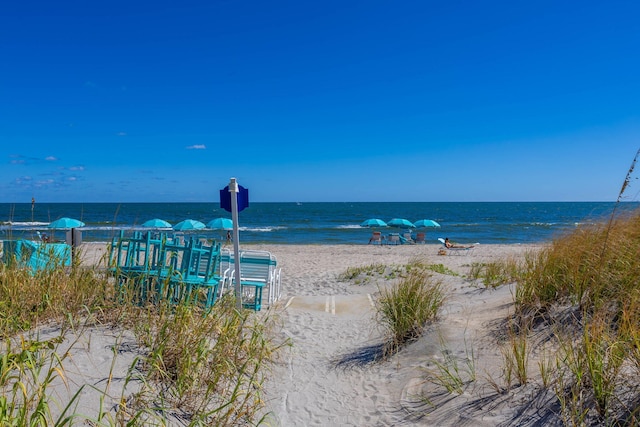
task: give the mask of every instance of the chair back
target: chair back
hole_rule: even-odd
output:
[[[248,279],[255,281],[263,281],[268,284],[272,271],[272,267],[275,267],[276,263],[270,252],[264,251],[242,251],[240,254],[240,260],[241,280]]]
[[[262,305],[262,294],[263,288],[267,293],[266,298],[269,306],[281,298],[281,270],[278,266],[276,257],[268,251],[243,250],[239,252],[240,258],[240,279],[245,296],[250,295],[255,300],[249,305],[258,311]],[[235,266],[233,254],[222,248],[221,263],[220,270],[223,271],[220,289],[220,296],[224,292],[232,291],[235,287]],[[248,291],[248,289],[254,289],[255,291]]]
[[[203,245],[193,248],[194,254],[191,261],[191,267],[195,273],[196,271],[195,277],[205,283],[209,282],[218,276],[218,272],[220,267],[221,254],[220,250],[221,248],[220,243],[215,243],[209,246]]]
[[[379,231],[373,231],[369,243],[377,244],[381,244],[382,242],[382,233]]]
[[[110,247],[109,266],[112,270],[116,269],[122,272],[137,272],[144,273],[156,267],[161,245],[161,241],[152,239],[151,233],[144,233],[136,232],[130,237],[125,238],[122,230],[120,236],[113,239]]]

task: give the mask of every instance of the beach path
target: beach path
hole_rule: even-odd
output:
[[[523,249],[510,247],[492,248],[486,247],[473,258],[437,255],[437,245],[390,248],[354,246],[283,246],[269,247],[277,256],[283,270],[283,299],[268,312],[279,320],[281,338],[290,340],[291,345],[282,351],[267,385],[265,398],[267,404],[266,425],[281,426],[330,426],[455,425],[456,420],[472,417],[477,425],[494,425],[504,419],[491,414],[475,413],[451,417],[454,407],[472,396],[464,396],[425,417],[430,408],[422,395],[425,387],[425,369],[433,366],[432,361],[442,356],[442,339],[449,350],[462,359],[471,346],[486,359],[488,366],[479,360],[477,370],[492,371],[500,352],[487,335],[487,325],[508,314],[512,304],[512,290],[508,287],[491,290],[470,286],[463,276],[473,262],[488,261]],[[338,276],[348,268],[381,263],[388,265],[403,265],[420,256],[430,263],[440,263],[461,275],[439,275],[449,295],[438,322],[427,328],[424,337],[387,360],[371,362],[381,349],[383,333],[375,319],[374,303],[380,282],[357,284],[338,280]]]

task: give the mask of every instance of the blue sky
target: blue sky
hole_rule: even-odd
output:
[[[637,1],[484,1],[268,1],[26,1],[5,3],[0,14],[0,202],[38,202],[212,201],[233,176],[249,190],[253,201],[614,201],[640,143],[640,33],[637,22],[640,6]]]

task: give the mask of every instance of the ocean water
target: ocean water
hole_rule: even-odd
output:
[[[253,203],[239,214],[240,242],[255,243],[326,244],[367,244],[371,231],[358,225],[367,218],[378,218],[387,221],[393,218],[405,218],[414,222],[420,219],[431,219],[440,223],[441,228],[427,229],[427,242],[437,243],[437,237],[448,237],[456,242],[490,244],[534,243],[548,241],[574,229],[580,225],[606,220],[616,205],[611,202],[492,202],[348,203]],[[45,231],[56,240],[63,240],[66,233],[62,230],[52,231],[47,228],[48,223],[61,217],[81,219],[86,225],[82,230],[84,241],[107,241],[122,231],[142,230],[141,223],[153,218],[161,218],[174,224],[185,219],[195,219],[206,223],[221,216],[231,218],[231,214],[220,208],[219,203],[203,203],[36,203],[33,208],[31,204],[0,204],[0,240],[37,237],[36,231]],[[624,213],[640,208],[640,203],[619,203],[616,212]],[[195,235],[220,239],[224,232],[215,230],[199,230]],[[382,232],[405,231],[388,228]]]

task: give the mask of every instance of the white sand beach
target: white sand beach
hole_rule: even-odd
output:
[[[269,425],[288,426],[364,426],[423,425],[434,426],[481,425],[494,426],[508,420],[510,404],[497,411],[485,410],[461,411],[468,404],[492,391],[481,377],[488,375],[498,381],[501,374],[501,353],[492,334],[500,321],[507,316],[512,306],[512,287],[505,286],[492,291],[465,279],[472,263],[484,263],[521,255],[538,247],[529,245],[480,245],[471,254],[439,256],[439,245],[411,245],[397,246],[342,245],[338,246],[278,246],[260,247],[275,253],[283,268],[283,305],[273,311],[282,318],[282,335],[291,338],[292,346],[284,351],[267,390]],[[371,351],[382,342],[381,332],[375,321],[372,300],[382,282],[374,280],[365,284],[339,282],[336,277],[348,268],[374,264],[403,265],[418,256],[430,264],[442,264],[460,276],[434,274],[442,280],[448,293],[447,301],[438,322],[428,327],[425,336],[385,362],[368,363]],[[425,369],[434,368],[433,359],[442,361],[441,336],[447,349],[462,361],[472,349],[476,360],[477,382],[460,396],[442,395],[442,390],[425,380]],[[435,410],[421,398],[423,393],[441,396]]]
[[[465,278],[473,263],[484,263],[521,255],[540,247],[533,245],[479,245],[471,254],[438,256],[439,245],[380,246],[376,245],[249,245],[244,248],[268,250],[275,254],[282,269],[282,298],[273,308],[259,312],[256,316],[276,316],[279,324],[278,339],[290,339],[291,345],[282,351],[266,388],[265,424],[275,426],[390,426],[395,425],[438,426],[492,426],[509,423],[525,396],[510,394],[506,397],[497,394],[491,383],[501,383],[502,358],[495,337],[499,324],[512,311],[512,285],[490,290]],[[382,342],[382,333],[376,323],[373,303],[379,286],[389,285],[392,279],[376,278],[358,284],[337,280],[350,267],[361,267],[373,264],[403,265],[418,257],[429,264],[441,264],[456,274],[434,274],[444,285],[448,296],[438,322],[428,326],[424,336],[387,360],[371,362],[372,353]],[[69,383],[79,386],[85,383],[99,388],[110,375],[111,363],[105,360],[118,339],[125,339],[118,331],[103,331],[91,330],[90,344],[76,345],[72,350]],[[472,353],[475,360],[476,381],[467,383],[461,395],[444,392],[442,387],[426,380],[426,372],[435,367],[434,361],[442,361],[444,353],[452,355],[462,364]],[[105,244],[85,243],[83,252],[84,262],[93,265],[104,255]],[[127,369],[138,354],[132,345],[129,351],[120,351],[115,369]],[[112,376],[113,404],[120,396],[118,380],[126,372],[117,372]],[[83,413],[91,413],[89,401],[82,401]]]

